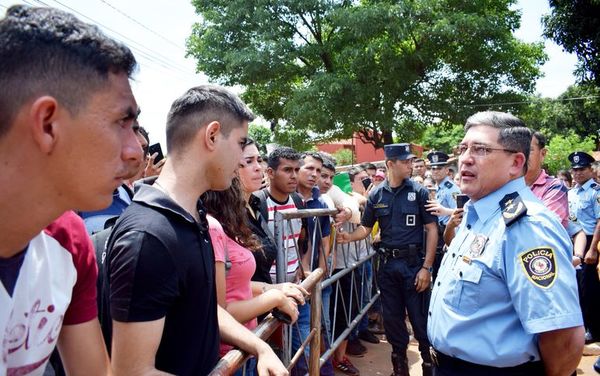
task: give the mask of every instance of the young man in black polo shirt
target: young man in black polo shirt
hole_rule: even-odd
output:
[[[205,375],[211,371],[218,359],[219,339],[230,343],[258,356],[258,371],[262,374],[285,375],[288,373],[268,345],[260,340],[217,305],[214,271],[214,254],[211,246],[206,219],[199,196],[207,190],[222,190],[228,188],[239,164],[242,148],[246,141],[248,123],[254,117],[240,99],[220,87],[206,85],[191,89],[173,103],[167,121],[167,144],[169,156],[159,177],[153,185],[142,185],[132,203],[119,219],[109,241],[106,268],[113,329],[112,344],[112,363],[116,374],[128,375],[154,373],[158,371],[180,375]]]

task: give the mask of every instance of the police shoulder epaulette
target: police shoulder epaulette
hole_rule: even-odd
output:
[[[447,188],[452,188],[453,184],[449,181],[445,181],[447,182],[444,184]]]
[[[508,194],[500,201],[500,206],[502,210],[502,216],[504,220],[507,227],[511,225],[527,213],[527,209],[524,202],[520,196],[516,191],[512,193]]]
[[[591,185],[591,189],[592,188],[597,191],[599,191],[600,189],[600,185],[596,183],[592,183]]]

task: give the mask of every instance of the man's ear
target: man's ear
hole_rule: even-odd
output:
[[[545,158],[547,153],[547,148],[542,148],[541,150],[541,154],[543,158]]]
[[[267,175],[269,179],[273,179],[275,174],[275,172],[272,167],[267,167],[266,172]]]
[[[61,123],[61,111],[59,111],[59,105],[56,99],[50,96],[43,96],[36,99],[30,106],[27,122],[29,123],[33,139],[43,153],[48,154],[52,152],[57,142]]]
[[[522,174],[523,173],[523,169],[526,162],[526,159],[524,154],[519,152],[520,153],[514,153],[512,166],[510,166],[510,169],[509,174],[512,176],[518,176]]]
[[[214,150],[216,146],[217,138],[221,131],[221,125],[218,121],[214,121],[209,123],[206,127],[205,136],[205,143],[206,147],[210,150]]]

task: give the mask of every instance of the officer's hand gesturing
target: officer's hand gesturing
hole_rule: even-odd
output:
[[[415,279],[415,283],[416,291],[420,293],[424,291],[429,287],[431,279],[431,275],[427,269],[421,268],[417,274]]]

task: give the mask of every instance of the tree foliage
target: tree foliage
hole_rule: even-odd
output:
[[[530,128],[542,131],[548,138],[558,135],[567,136],[572,132],[584,138],[590,137],[598,144],[600,133],[600,87],[588,84],[572,85],[555,100],[546,98],[534,98],[533,102],[519,115]]]
[[[549,173],[555,175],[558,170],[571,168],[568,159],[568,155],[575,151],[583,151],[591,153],[595,148],[595,141],[590,137],[581,137],[571,130],[567,135],[558,135],[553,137],[547,146],[548,150],[545,160],[545,165]]]
[[[303,134],[311,140],[350,138],[355,131],[377,147],[393,142],[393,135],[403,140],[418,140],[429,123],[447,124],[460,123],[473,112],[473,104],[498,110],[513,110],[509,105],[494,105],[523,99],[523,95],[533,91],[535,79],[540,75],[538,67],[546,58],[541,44],[524,43],[514,38],[511,32],[520,26],[520,14],[509,8],[515,0],[476,0],[466,1],[444,0],[379,1],[371,0],[192,0],[203,21],[195,25],[188,43],[188,53],[197,59],[197,68],[215,81],[228,86],[241,85],[245,87],[243,98],[255,111],[268,120],[274,133],[279,127],[307,131]]]
[[[259,124],[253,124],[255,123],[249,125],[248,136],[254,140],[258,144],[259,150],[260,155],[267,155],[266,145],[272,142],[272,134],[269,128],[266,127]]]
[[[464,127],[461,123],[449,126],[433,125],[426,129],[420,143],[426,150],[435,150],[442,151],[446,153],[452,153],[454,147],[459,144],[464,136]]]
[[[331,155],[335,158],[335,159],[338,166],[345,166],[352,165],[354,162],[354,158],[352,150],[344,148],[341,148]]]
[[[600,1],[596,0],[549,0],[552,9],[551,14],[544,16],[543,20],[545,27],[545,36],[552,39],[568,52],[577,54],[579,62],[576,74],[582,80],[595,80],[596,85],[600,87]]]

